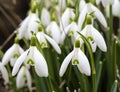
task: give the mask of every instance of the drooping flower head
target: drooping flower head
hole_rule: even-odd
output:
[[[61,64],[59,75],[62,76],[63,76],[71,60],[72,64],[73,65],[77,65],[77,66],[81,73],[86,74],[84,75],[90,76],[91,75],[91,71],[88,59],[87,58],[84,53],[80,50],[80,41],[77,39],[75,42],[75,46],[72,52],[69,53],[63,61],[62,66]]]

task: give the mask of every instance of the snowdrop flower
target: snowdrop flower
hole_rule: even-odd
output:
[[[28,69],[26,68],[28,67],[22,66],[16,78],[16,85],[18,89],[23,87],[23,85],[24,87],[27,79],[27,85],[29,89],[30,90],[31,90],[32,82],[31,75]]]
[[[62,44],[64,40],[67,34],[69,34],[67,35],[72,37],[72,41],[73,43],[78,35],[76,31],[79,31],[78,26],[75,22],[73,22],[66,27],[64,32],[62,32],[61,38],[61,42]]]
[[[50,15],[49,11],[45,8],[43,8],[41,14],[41,21],[44,26],[47,26],[50,22]]]
[[[97,5],[101,3],[99,2],[102,2],[102,4],[105,8],[106,7],[110,4],[113,4],[114,2],[114,0],[96,0],[96,3]]]
[[[55,21],[53,21],[47,26],[46,30],[49,35],[51,35],[51,36],[59,45],[60,41],[60,35],[61,37],[60,29],[58,25]]]
[[[27,39],[31,39],[32,33],[31,35],[31,31],[35,32],[35,34],[38,30],[38,23],[36,23],[40,21],[38,17],[35,13],[30,13],[22,22],[20,25],[20,26],[18,30],[18,38],[21,39],[24,37]]]
[[[0,71],[5,82],[6,83],[4,84],[9,83],[9,79],[7,70],[4,65],[0,62]]]
[[[78,20],[78,24],[80,31],[82,28],[82,26],[85,20],[86,16],[86,14],[88,14],[93,13],[94,15],[98,20],[104,27],[107,27],[107,23],[103,15],[100,10],[95,7],[95,6],[90,3],[87,3],[84,8],[81,12]]]
[[[38,32],[36,36],[37,36],[37,38],[42,48],[47,47],[47,41],[52,45],[53,47],[56,50],[57,53],[61,54],[61,49],[59,48],[58,44],[50,37],[42,32]],[[46,40],[48,40],[46,41]]]
[[[86,74],[84,75],[90,76],[91,75],[91,71],[88,59],[87,58],[84,53],[80,50],[80,41],[77,39],[75,43],[75,46],[72,52],[69,53],[64,60],[61,66],[59,74],[61,77],[63,76],[71,60],[72,64],[73,65],[77,65],[77,66],[81,73]]]
[[[114,0],[114,2],[112,6],[112,14],[115,16],[120,18],[120,1],[118,0]],[[107,6],[106,11],[107,17],[109,17],[109,6]]]
[[[101,34],[100,34],[98,30],[96,30],[90,23],[89,25],[85,25],[87,26],[81,31],[81,35],[82,34],[87,38],[91,45],[93,52],[97,51],[96,50],[96,46],[98,46],[102,51],[106,52],[107,50],[106,44],[104,39]]]
[[[23,63],[31,65],[35,67],[35,70],[38,76],[43,77],[47,77],[48,75],[48,69],[46,61],[42,55],[38,50],[35,45],[35,39],[36,39],[34,35],[33,35],[31,39],[31,44],[30,48],[23,53],[17,60],[13,68],[12,73],[13,76],[17,74],[15,73],[17,73],[19,69],[22,64]]]
[[[66,8],[66,9],[62,15],[60,23],[60,27],[62,31],[66,26],[68,26],[70,22],[70,18],[71,19],[75,18],[75,15],[72,8]]]
[[[10,61],[11,66],[14,66],[14,64],[19,56],[25,51],[22,49],[18,43],[14,43],[5,53],[2,59],[2,60],[3,65],[5,65]]]

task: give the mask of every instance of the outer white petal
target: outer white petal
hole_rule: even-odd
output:
[[[99,9],[95,7],[95,6],[91,4],[92,9],[94,12],[94,14],[98,20],[103,26],[107,28],[107,23],[104,16]]]
[[[79,12],[80,12],[84,9],[85,5],[86,5],[85,0],[80,0],[79,5]]]
[[[35,66],[35,70],[38,76],[43,77],[47,77],[48,75],[48,67],[46,61],[42,55],[37,49],[38,48],[34,47],[34,58]]]
[[[55,41],[59,44],[60,42],[60,29],[56,22],[54,21],[52,21],[48,26],[46,30],[48,34],[50,34]]]
[[[26,67],[26,72],[24,73],[26,73],[27,85],[30,90],[31,90],[32,82],[31,74],[30,73]]]
[[[28,52],[28,50],[24,52],[17,60],[13,68],[12,72],[12,76],[15,76],[23,62],[24,62],[27,56]]]
[[[99,2],[102,0],[96,0],[96,3],[97,5],[101,3]]]
[[[20,39],[22,39],[24,35],[26,32],[25,31],[27,30],[27,26],[29,18],[29,16],[27,16],[22,22],[20,25],[19,30],[18,28],[18,33],[17,37]]]
[[[79,49],[78,56],[79,62],[78,66],[77,64],[79,71],[80,69],[80,72],[88,76],[92,75],[91,74],[91,71],[88,59],[87,58],[83,52]]]
[[[120,1],[119,0],[115,0],[112,8],[113,10],[113,15],[119,17],[120,19]],[[109,9],[108,10],[109,12]]]
[[[2,62],[5,66],[12,57],[13,56],[16,49],[17,44],[12,44],[14,45],[10,47],[6,52],[3,57]]]
[[[68,54],[66,58],[64,60],[62,64],[60,69],[59,74],[61,77],[63,76],[68,66],[68,65],[70,62],[74,54],[74,51],[72,51],[72,52]]]
[[[87,4],[81,12],[79,16],[78,23],[79,30],[81,31],[83,23],[84,23],[87,12]]]
[[[50,15],[47,9],[45,8],[42,9],[41,17],[41,21],[45,27],[46,26],[50,23]]]
[[[0,62],[0,70],[2,74],[3,79],[5,80],[5,83],[9,83],[9,80],[8,73],[4,65]]]
[[[21,67],[21,68],[16,78],[16,85],[18,89],[23,87],[25,84],[25,76],[24,78],[25,72],[25,67]]]
[[[106,7],[110,4],[113,4],[114,2],[114,0],[102,0],[102,3],[104,7]]]
[[[18,50],[21,55],[24,51],[23,48],[20,47],[20,45],[18,45]]]
[[[96,43],[94,41],[94,43],[91,41],[89,41],[90,44],[92,48],[92,51],[95,52],[97,47]]]
[[[106,44],[104,39],[100,33],[92,26],[91,25],[92,29],[91,27],[92,31],[91,29],[92,33],[91,31],[92,35],[92,36],[98,46],[102,51],[106,52],[107,50]]]
[[[53,39],[48,36],[49,35],[44,34],[45,37],[52,46],[53,46],[57,53],[61,54],[61,50],[58,45]]]

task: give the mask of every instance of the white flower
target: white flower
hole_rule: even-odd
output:
[[[61,49],[59,48],[58,44],[50,37],[42,32],[38,32],[36,36],[37,36],[37,38],[42,48],[47,47],[47,41],[52,45],[53,47],[56,50],[57,53],[61,54]],[[46,41],[46,40],[48,40]]]
[[[43,8],[41,14],[41,21],[45,27],[46,26],[50,23],[50,15],[49,11],[45,8]]]
[[[22,66],[16,78],[16,85],[18,89],[23,87],[23,85],[24,87],[27,79],[27,85],[30,90],[31,90],[32,82],[31,75],[28,69],[26,68],[28,67]]]
[[[24,37],[27,39],[31,39],[32,34],[31,31],[35,32],[35,34],[38,30],[38,23],[36,23],[40,21],[38,17],[35,13],[30,13],[22,22],[20,25],[19,29],[18,30],[18,38],[21,39]]]
[[[86,16],[86,14],[89,14],[93,12],[94,15],[98,20],[104,27],[107,27],[107,23],[101,11],[95,7],[95,6],[90,3],[87,3],[84,8],[81,12],[78,20],[78,24],[80,31],[82,28],[82,26],[85,20]]]
[[[112,6],[112,14],[115,16],[120,18],[120,1],[119,0],[115,0]],[[107,6],[106,11],[107,17],[109,17],[109,6]]]
[[[97,30],[91,25],[86,25],[86,26],[81,32],[88,40],[90,43],[92,47],[93,52],[97,51],[96,50],[96,46],[98,46],[102,51],[106,52],[107,50],[106,44],[104,39],[101,34],[100,34],[98,30]]]
[[[12,73],[13,76],[16,75],[16,74],[18,71],[23,62],[27,64],[33,65],[35,68],[35,70],[38,76],[43,77],[47,77],[48,75],[48,69],[46,61],[42,55],[35,46],[30,46],[30,48],[23,53],[17,60],[13,68]]]
[[[9,79],[7,70],[4,65],[0,62],[0,71],[5,82],[6,83],[4,84],[9,83]]]
[[[46,30],[48,34],[50,34],[53,39],[59,44],[60,42],[60,35],[61,37],[60,29],[58,25],[55,21],[53,21],[47,26]]]
[[[67,26],[69,25],[70,21],[71,18],[72,20],[75,16],[75,15],[72,8],[66,8],[66,9],[62,15],[60,22],[60,29],[62,30]]]
[[[71,60],[72,60],[72,64],[74,65],[78,65],[77,66],[81,73],[86,74],[84,75],[90,76],[91,75],[91,71],[88,59],[87,58],[84,54],[80,49],[81,48],[77,48],[75,47],[73,51],[68,54],[64,60],[61,66],[59,74],[61,76],[63,76]]]
[[[114,2],[114,0],[97,0],[96,1],[97,6],[99,3],[100,5],[100,1],[101,1],[103,6],[106,7],[110,4],[113,4]]]
[[[20,46],[19,44],[15,43],[5,52],[5,53],[2,59],[3,66],[4,65],[5,65],[10,61],[11,66],[14,66],[14,64],[16,60],[24,51]]]
[[[72,42],[75,42],[75,40],[78,35],[76,31],[79,31],[78,26],[75,22],[72,22],[72,23],[68,25],[65,29],[66,30],[62,32],[61,38],[61,42],[62,44],[64,40],[67,34],[69,34],[67,35],[72,37]]]

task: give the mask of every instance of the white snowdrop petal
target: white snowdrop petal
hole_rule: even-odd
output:
[[[25,84],[25,75],[24,77],[25,73],[25,67],[21,67],[21,68],[16,78],[16,85],[18,89],[23,87]]]
[[[20,25],[19,30],[18,28],[18,33],[17,37],[20,39],[22,39],[25,33],[26,33],[28,21],[29,20],[29,16],[27,16],[22,22]]]
[[[74,51],[73,51],[67,55],[62,64],[60,68],[59,75],[62,77],[64,74],[72,58],[74,54]]]
[[[17,46],[17,44],[13,44],[5,53],[3,57],[2,62],[5,66],[12,57],[13,56]]]
[[[56,51],[57,53],[61,54],[61,50],[57,43],[51,38],[47,35],[45,33],[44,35],[45,37],[48,41],[53,47]]]
[[[81,12],[78,19],[78,27],[80,31],[82,30],[82,26],[85,20],[85,19],[87,12],[87,4]]]
[[[46,61],[42,55],[37,49],[38,48],[34,47],[34,58],[35,66],[35,70],[38,76],[43,77],[47,77],[48,75],[48,67]]]
[[[92,26],[91,25],[92,29],[91,32],[92,30],[92,36],[98,46],[102,51],[106,52],[107,51],[107,47],[104,39],[100,33]]]
[[[0,62],[0,71],[2,74],[2,76],[5,81],[5,83],[9,83],[9,79],[7,70],[4,65]]]
[[[101,11],[91,4],[92,9],[94,12],[94,14],[100,23],[106,28],[107,28],[107,23],[104,16],[101,12]]]
[[[18,45],[18,49],[20,54],[22,54],[24,52],[23,47],[22,49],[20,45]]]
[[[97,5],[101,3],[99,2],[102,0],[96,0],[96,3]]]
[[[29,50],[28,50],[24,52],[17,60],[13,68],[12,72],[12,76],[15,76],[23,62],[24,62],[26,58],[28,53],[29,53]]]
[[[46,26],[50,23],[50,14],[46,8],[44,8],[42,10],[41,17],[41,21],[45,27]]]
[[[88,76],[92,75],[91,74],[91,71],[88,59],[87,58],[83,52],[79,49],[78,54],[79,64],[77,65],[79,70],[80,70],[80,72]]]
[[[48,26],[46,30],[48,34],[50,34],[55,41],[59,44],[60,42],[60,37],[61,33],[60,35],[60,29],[56,22],[54,21],[52,21]]]
[[[80,12],[84,9],[85,5],[86,5],[85,0],[80,0],[79,5],[79,12]]]

